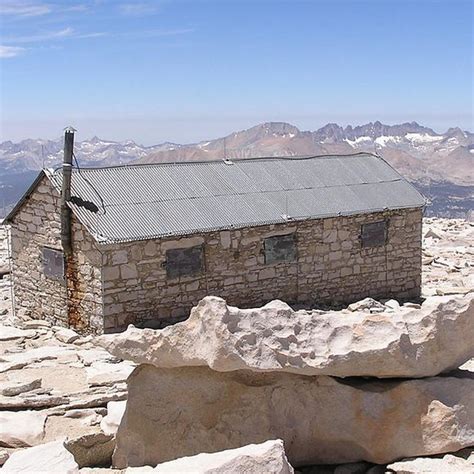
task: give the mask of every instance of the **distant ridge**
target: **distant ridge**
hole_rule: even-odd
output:
[[[379,154],[398,171],[434,200],[441,199],[443,203],[443,215],[464,215],[474,204],[474,199],[470,186],[474,186],[474,134],[456,127],[449,128],[445,133],[439,133],[414,121],[393,125],[387,125],[377,121],[361,125],[343,127],[335,123],[329,123],[315,131],[302,131],[292,124],[281,122],[267,122],[218,138],[191,144],[177,144],[168,142],[148,147],[142,146],[131,140],[116,142],[102,139],[96,136],[88,140],[76,142],[75,153],[82,166],[93,167],[133,163],[147,163],[185,161],[204,161],[224,158],[224,142],[227,158],[345,154],[368,152]],[[6,141],[0,144],[0,203],[8,210],[30,183],[35,172],[44,167],[50,168],[58,166],[62,162],[63,147],[62,140],[27,139],[17,143]]]

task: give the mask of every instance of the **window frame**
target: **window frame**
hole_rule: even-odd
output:
[[[297,261],[298,257],[298,252],[296,232],[289,232],[291,233],[268,236],[263,239],[262,249],[264,260],[264,265],[269,265],[283,263],[293,263]],[[291,239],[291,243],[293,247],[289,257],[285,259],[286,255],[282,248],[282,250],[275,249],[275,245],[273,243],[270,247],[268,244],[278,241],[280,239],[282,240],[287,239]],[[280,252],[280,256],[278,255]]]
[[[377,221],[369,222],[361,224],[360,232],[360,236],[361,248],[367,248],[382,247],[387,245],[389,236],[389,219],[382,219]],[[376,226],[382,227],[383,224],[383,240],[377,234],[377,229],[372,229]]]
[[[66,263],[64,251],[61,249],[56,248],[47,246],[41,246],[41,264],[42,272],[43,276],[51,280],[58,281],[64,283],[66,279],[65,275],[66,271]],[[59,271],[54,271],[55,269],[59,269]]]
[[[204,243],[189,247],[185,247],[173,248],[166,250],[164,266],[166,270],[166,276],[168,280],[174,280],[186,277],[193,277],[201,275],[205,272],[205,262]],[[199,260],[199,265],[191,265],[190,271],[185,271],[187,267],[182,266],[184,260],[191,258],[185,254],[192,254],[193,251],[198,252]],[[182,257],[178,257],[180,253]],[[177,261],[181,260],[181,262]]]

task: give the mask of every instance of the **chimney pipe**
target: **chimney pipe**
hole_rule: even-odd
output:
[[[61,198],[61,241],[64,253],[67,257],[72,252],[71,236],[71,211],[67,204],[70,200],[71,194],[71,181],[72,165],[74,141],[74,133],[76,130],[72,127],[68,127],[65,129],[64,142],[64,150],[62,183]]]

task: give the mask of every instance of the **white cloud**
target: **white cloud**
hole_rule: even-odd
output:
[[[100,37],[109,36],[109,33],[105,32],[92,32],[94,33],[75,34],[72,36],[71,37],[71,38],[80,39],[95,38]]]
[[[14,37],[6,38],[5,40],[12,43],[30,43],[37,42],[50,41],[58,39],[79,39],[92,38],[104,36],[108,34],[104,32],[76,33],[74,29],[70,27],[69,27],[56,31],[51,31],[35,35]]]
[[[74,31],[72,28],[68,27],[61,30],[55,31],[51,31],[35,35],[27,36],[23,36],[7,38],[6,41],[13,43],[26,43],[37,42],[69,37],[73,35]]]
[[[30,17],[39,16],[47,14],[51,12],[51,6],[47,4],[39,2],[35,2],[18,0],[2,0],[0,7],[0,15],[16,16],[23,17]]]
[[[17,47],[11,46],[0,45],[0,58],[11,58],[19,55],[23,53],[26,49],[21,47]]]

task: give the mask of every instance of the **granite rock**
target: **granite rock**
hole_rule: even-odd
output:
[[[153,465],[181,457],[230,449],[271,439],[283,439],[290,463],[295,467],[314,464],[336,464],[363,461],[383,464],[403,458],[456,451],[474,444],[474,379],[471,373],[460,371],[450,376],[400,381],[366,381],[358,379],[339,380],[325,376],[310,377],[285,373],[256,373],[241,371],[220,373],[205,367],[162,369],[149,365],[140,365],[129,378],[129,392],[126,410],[119,427],[113,460],[116,467]]]
[[[250,370],[254,372],[287,372],[304,375],[328,375],[341,377],[358,376],[371,376],[380,378],[433,376],[456,368],[474,356],[474,293],[465,296],[428,298],[420,309],[401,307],[386,313],[371,314],[363,311],[318,312],[294,311],[282,301],[274,301],[261,308],[241,309],[227,305],[223,299],[216,297],[205,297],[192,311],[188,320],[160,330],[129,328],[125,333],[101,336],[98,342],[115,356],[138,363],[144,363],[166,368],[193,366],[207,366],[216,371]]]
[[[162,474],[191,473],[196,474],[246,473],[287,474],[293,474],[294,472],[286,457],[282,440],[270,440],[259,444],[254,444],[214,453],[202,453],[194,456],[186,457],[160,464],[152,471]]]

